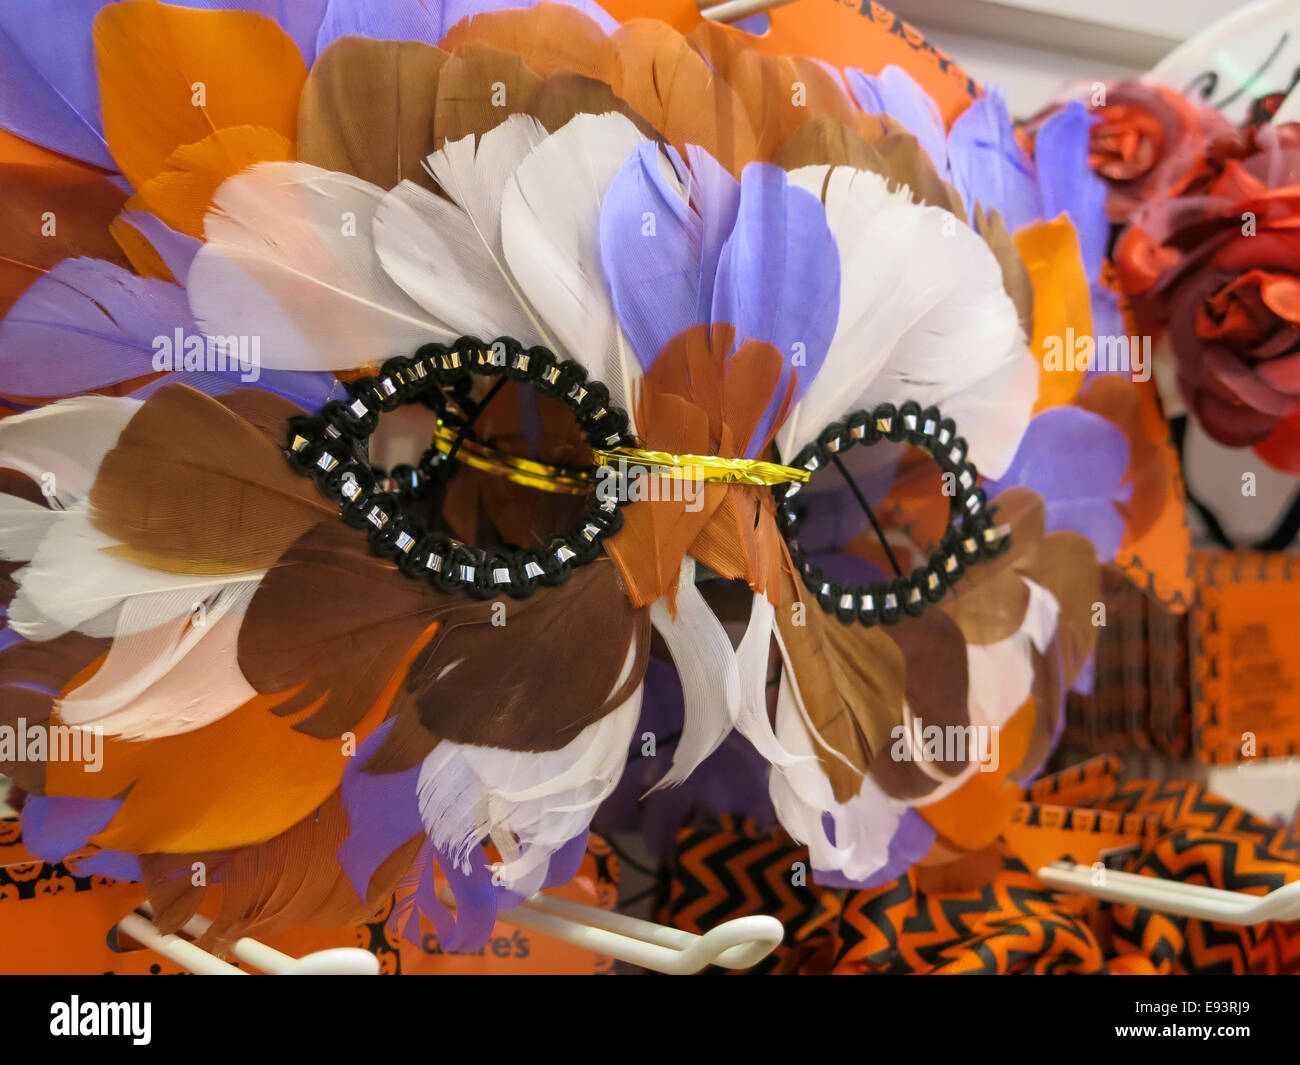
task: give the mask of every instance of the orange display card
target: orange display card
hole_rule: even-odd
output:
[[[1242,762],[1257,758],[1291,756],[1300,748],[1300,561],[1293,556],[1270,553],[1217,551],[1196,553],[1195,564],[1199,596],[1191,634],[1195,743],[1199,758],[1209,763]]]

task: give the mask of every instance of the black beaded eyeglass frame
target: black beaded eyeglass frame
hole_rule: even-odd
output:
[[[560,400],[571,409],[588,445],[601,449],[632,446],[627,413],[611,405],[607,387],[589,379],[584,368],[541,347],[526,348],[507,336],[488,341],[464,336],[451,345],[424,344],[411,356],[385,361],[377,377],[360,378],[346,385],[350,399],[328,402],[315,417],[290,418],[286,454],[294,471],[314,478],[323,495],[340,503],[343,522],[366,531],[374,554],[393,560],[408,577],[428,580],[437,590],[488,599],[502,594],[524,599],[539,586],[556,586],[567,579],[573,567],[589,563],[599,555],[602,540],[622,527],[623,492],[603,499],[594,495],[575,529],[539,548],[485,550],[427,530],[422,522],[402,510],[402,499],[424,496],[444,473],[455,452],[445,455],[432,445],[416,465],[397,466],[386,475],[396,488],[391,491],[381,484],[381,473],[368,464],[368,443],[383,413],[418,400],[433,408],[448,424],[464,423],[451,409],[451,403],[473,408],[468,398],[475,378],[509,379],[533,384],[540,394]]]
[[[801,519],[792,504],[803,485],[797,481],[774,486],[778,526],[805,585],[816,597],[821,609],[846,624],[894,624],[906,616],[919,616],[929,604],[938,602],[971,564],[1006,551],[1011,539],[995,525],[995,512],[978,482],[978,471],[967,458],[967,440],[957,435],[954,420],[943,417],[935,406],[923,410],[914,400],[897,407],[888,403],[854,413],[827,426],[816,440],[802,449],[789,465],[813,473],[833,463],[838,465],[838,454],[856,444],[873,445],[884,440],[921,446],[935,459],[943,473],[954,476],[948,527],[927,565],[915,568],[911,575],[863,586],[830,581],[807,557],[797,538]],[[861,500],[874,526],[876,521],[865,501]],[[885,551],[890,551],[877,525]]]

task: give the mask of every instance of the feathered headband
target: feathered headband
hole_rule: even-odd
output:
[[[6,98],[0,116],[44,177],[80,188],[77,257],[41,264],[0,325],[3,390],[23,411],[0,421],[4,557],[16,563],[0,660],[6,719],[81,728],[103,737],[102,772],[63,762],[4,766],[25,789],[30,848],[147,884],[162,927],[181,924],[202,897],[196,861],[224,888],[217,939],[304,922],[354,922],[406,883],[397,918],[412,935],[425,915],[452,949],[486,936],[496,907],[571,876],[592,816],[624,776],[653,656],[673,661],[685,723],[659,787],[682,784],[735,730],[768,762],[774,810],[829,882],[859,883],[980,846],[1053,747],[1065,694],[1089,658],[1098,561],[1118,548],[1135,407],[1118,383],[1042,378],[1028,342],[1073,316],[1086,330],[1095,272],[1080,254],[1073,215],[1046,219],[1045,192],[1079,197],[1084,168],[1036,166],[1017,143],[999,98],[985,95],[947,131],[922,90],[896,67],[877,77],[753,51],[745,34],[706,24],[687,37],[655,20],[615,23],[590,3],[523,6],[326,4],[319,22],[124,0],[104,5],[93,24],[97,80],[71,93],[50,70],[47,111]],[[1082,439],[1102,463],[1087,483],[1058,467]],[[1086,129],[1068,109],[1038,143],[1071,142]],[[927,725],[971,739],[961,750],[931,749]],[[637,495],[643,474],[692,489]],[[1030,183],[1041,209],[1008,228]],[[457,899],[454,921],[438,889],[443,877]]]

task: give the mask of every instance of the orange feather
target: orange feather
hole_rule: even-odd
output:
[[[307,71],[296,45],[270,18],[240,11],[204,11],[168,6],[152,0],[127,0],[104,7],[94,22],[94,36],[106,140],[124,175],[138,188],[165,169],[172,153],[182,146],[195,144],[218,130],[241,125],[261,125],[292,141],[296,134],[298,102]]]

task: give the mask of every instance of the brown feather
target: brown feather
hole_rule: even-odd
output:
[[[259,692],[269,694],[302,689],[275,712],[286,715],[312,705],[314,713],[294,727],[312,736],[337,736],[355,726],[378,700],[410,652],[437,620],[437,612],[444,599],[424,583],[405,577],[393,563],[372,555],[364,533],[350,528],[333,516],[304,533],[283,555],[261,582],[247,610],[239,635],[238,662],[247,680]]]
[[[918,618],[906,617],[885,629],[886,633],[898,646],[904,658],[906,674],[905,697],[913,720],[920,719],[924,728],[964,727],[970,724],[968,700],[968,669],[965,642],[956,622],[940,611],[928,610]],[[935,790],[939,782],[922,770],[919,763],[890,757],[874,760],[871,771],[878,784],[891,796],[901,799],[917,799]],[[951,777],[959,774],[971,763],[969,750],[965,759],[948,761],[937,760],[927,763],[940,773]]]
[[[493,129],[511,115],[525,110],[542,82],[518,55],[482,44],[473,44],[458,49],[444,66],[438,83],[435,111],[436,146],[472,135],[481,135]]]
[[[210,884],[220,883],[221,902],[210,929],[197,941],[205,948],[223,954],[236,939],[245,936],[263,937],[303,926],[346,927],[363,923],[387,900],[411,866],[423,837],[416,837],[392,853],[378,868],[368,887],[366,900],[358,897],[337,859],[337,851],[349,833],[346,816],[337,791],[315,812],[268,841],[233,850],[182,854],[154,854],[141,856],[141,865],[157,925],[165,934],[177,931],[196,911]],[[193,886],[192,868],[199,861],[207,873],[204,886]]]
[[[549,132],[555,132],[578,114],[601,114],[617,112],[630,119],[644,136],[651,139],[659,139],[659,134],[647,120],[635,111],[629,103],[617,95],[607,83],[569,71],[559,71],[544,78],[528,104],[528,112],[538,119]]]
[[[632,606],[621,586],[617,569],[605,558],[576,569],[564,585],[541,589],[522,601],[499,600],[505,611],[458,609],[450,614],[407,678],[421,722],[431,732],[454,742],[522,751],[557,750],[572,741],[580,731],[625,703],[643,680],[649,652],[649,612]]]
[[[431,736],[522,750],[552,750],[626,699],[644,673],[649,640],[647,612],[631,607],[613,566],[604,559],[577,569],[563,586],[540,589],[527,599],[480,601],[464,595],[445,595],[401,573],[393,563],[372,556],[364,534],[333,521],[317,526],[295,544],[259,586],[240,630],[239,663],[250,684],[262,692],[286,691],[306,684],[294,705],[316,705],[314,714],[295,727],[311,735],[338,736],[368,711],[387,687],[400,682],[393,713],[414,712]],[[419,746],[404,727],[401,743],[385,751],[380,761],[391,761],[398,746],[408,751]],[[616,686],[631,648],[632,670],[623,684]]]
[[[956,621],[968,643],[979,645],[995,643],[1014,635],[1023,623],[1028,608],[1030,596],[1029,588],[1018,574],[1010,570],[1002,570],[989,579],[969,585],[963,582],[957,584],[941,604],[941,608]]]
[[[279,448],[266,435],[215,400],[185,385],[171,384],[153,394],[130,421],[113,450],[105,457],[90,493],[91,521],[98,529],[122,543],[113,553],[134,562],[168,572],[221,574],[260,570],[274,563],[302,532],[337,512],[310,480],[293,473]]]
[[[1072,686],[1096,644],[1098,631],[1092,622],[1093,605],[1101,599],[1101,574],[1094,547],[1084,536],[1071,531],[1058,531],[1045,536],[1035,556],[1019,569],[1023,575],[1048,590],[1059,603],[1058,637],[1061,646],[1062,666],[1066,683]]]
[[[221,404],[263,434],[278,448],[283,447],[287,436],[287,423],[289,418],[304,415],[305,411],[291,401],[275,393],[255,388],[241,388],[218,397]]]
[[[886,164],[880,153],[864,138],[846,124],[827,114],[812,119],[795,128],[773,153],[772,162],[787,170],[812,165],[845,166],[883,174]]]
[[[888,760],[891,730],[901,722],[905,675],[904,655],[881,629],[844,624],[824,613],[816,602],[795,603],[796,591],[790,578],[786,576],[782,607],[777,610],[777,621],[809,719],[821,739],[850,762],[853,768],[814,744],[837,800],[845,803],[860,791],[863,777],[876,759]]]
[[[0,318],[3,316],[26,288],[57,263],[74,255],[104,259],[126,269],[128,261],[108,230],[111,223],[125,202],[128,195],[97,171],[88,168],[60,176],[44,174],[30,167],[8,162],[0,154],[0,233],[4,242],[0,254]],[[4,135],[0,133],[0,150],[5,146]],[[55,224],[52,232],[48,229],[50,217]]]
[[[433,187],[421,163],[435,147],[434,112],[441,74],[449,54],[424,42],[380,40],[352,36],[338,39],[317,58],[304,85],[298,119],[298,159],[327,169],[352,174],[387,189],[404,179]]]
[[[943,207],[964,223],[968,222],[965,208],[959,193],[939,176],[930,158],[914,136],[891,120],[886,120],[888,132],[872,144],[885,162],[886,169],[880,172],[895,183],[906,186],[912,191],[915,202]]]
[[[1027,337],[1033,337],[1033,314],[1034,300],[1033,285],[1026,267],[1000,213],[994,209],[986,215],[982,205],[976,205],[975,228],[993,253],[1001,270],[1004,288],[1016,307],[1021,324]]]

